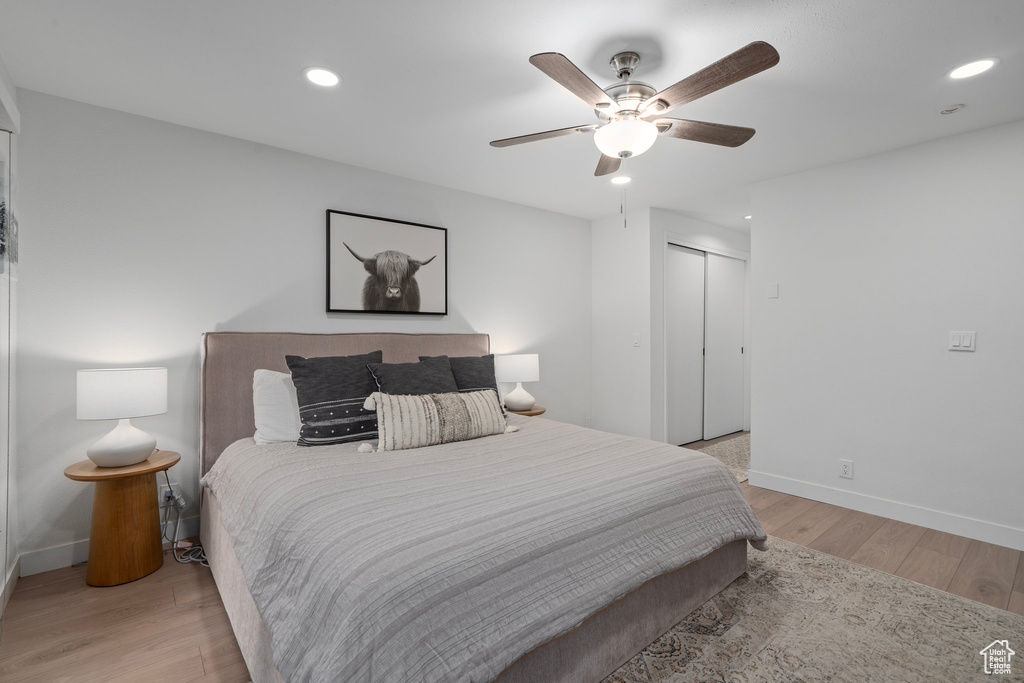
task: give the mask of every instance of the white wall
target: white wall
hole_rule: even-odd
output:
[[[22,116],[21,177],[22,262],[20,271],[18,440],[22,573],[27,574],[85,558],[92,497],[92,487],[64,479],[63,468],[84,458],[85,449],[113,424],[75,421],[75,370],[82,367],[164,365],[169,368],[169,413],[134,421],[157,437],[160,447],[182,452],[182,463],[171,469],[196,513],[199,335],[210,330],[341,332],[366,331],[439,332],[488,332],[495,353],[538,352],[543,380],[528,387],[554,419],[582,424],[590,406],[590,247],[589,222],[28,91],[18,91]],[[449,313],[446,318],[324,313],[325,210],[330,208],[448,227]],[[503,284],[506,275],[527,272],[533,283],[525,292]]]
[[[17,104],[16,89],[1,55],[0,57],[0,129],[15,133],[19,133],[20,123],[20,114]]]
[[[758,185],[753,194],[753,443],[751,483],[1024,550],[1024,419],[1024,364],[1021,353],[1024,336],[1024,226],[1020,199],[1024,181],[1024,120]],[[948,331],[976,330],[976,353],[947,352]],[[854,480],[837,477],[837,458],[854,460]],[[779,299],[767,299],[768,284],[779,283]]]
[[[666,240],[690,243],[698,246],[700,250],[726,254],[737,254],[749,256],[751,239],[750,235],[711,224],[665,209],[651,208],[652,230]]]
[[[591,426],[596,429],[641,437],[650,437],[650,212],[647,208],[629,211],[626,228],[620,214],[591,222],[592,369]],[[633,334],[641,334],[641,346],[633,347]]]

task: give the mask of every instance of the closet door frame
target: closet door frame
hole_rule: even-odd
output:
[[[668,243],[666,247],[665,292],[665,390],[666,400],[665,441],[673,446],[702,439],[705,432],[705,370],[707,278],[707,252]],[[672,421],[666,418],[672,414]]]
[[[661,246],[662,256],[662,272],[666,273],[669,244],[737,259],[744,262],[744,389],[744,430],[749,431],[750,427],[750,366],[751,362],[750,349],[750,252],[706,244],[689,236],[666,232],[664,241]],[[662,398],[662,434],[651,436],[667,443],[668,431],[668,387],[663,385]],[[667,325],[662,325],[662,351],[661,366],[662,370],[668,367],[668,352]],[[669,294],[667,290],[667,278],[662,278],[662,320],[667,320],[669,300]]]

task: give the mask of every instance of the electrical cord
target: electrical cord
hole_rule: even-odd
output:
[[[162,530],[162,536],[165,542],[171,542],[171,549],[175,559],[178,563],[185,564],[195,562],[209,568],[209,564],[202,546],[192,545],[179,547],[179,543],[186,543],[179,540],[179,535],[182,512],[186,505],[183,495],[175,493],[170,481],[167,470],[163,470],[169,494],[166,500]],[[167,538],[167,532],[170,521],[170,514],[172,507],[176,515],[174,526],[173,538]]]

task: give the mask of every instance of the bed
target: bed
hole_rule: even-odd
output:
[[[204,336],[201,384],[201,537],[217,585],[253,681],[314,680],[495,680],[503,683],[599,681],[744,572],[748,541],[758,547],[766,538],[730,472],[715,460],[694,452],[536,418],[508,417],[519,432],[407,451],[359,454],[353,444],[300,449],[290,445],[257,446],[253,443],[252,376],[256,368],[287,372],[284,355],[343,356],[382,350],[385,363],[414,362],[421,356],[479,356],[489,353],[489,337],[483,334],[320,334],[216,332]],[[310,522],[317,509],[347,506],[329,528]],[[390,491],[406,516],[386,522]],[[678,485],[650,488],[672,475],[680,477]],[[378,555],[374,578],[359,581]],[[559,529],[560,509],[576,517]],[[403,556],[412,545],[423,546],[419,556]],[[326,565],[341,577],[321,578]],[[440,536],[426,545],[415,534]],[[697,500],[715,503],[697,511]],[[270,534],[267,526],[281,527],[284,533]],[[381,579],[394,575],[394,587]],[[436,563],[438,575],[426,576]]]

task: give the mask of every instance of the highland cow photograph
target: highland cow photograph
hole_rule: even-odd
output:
[[[447,229],[396,220],[331,210],[327,210],[327,312],[401,313],[406,314],[447,315]]]

